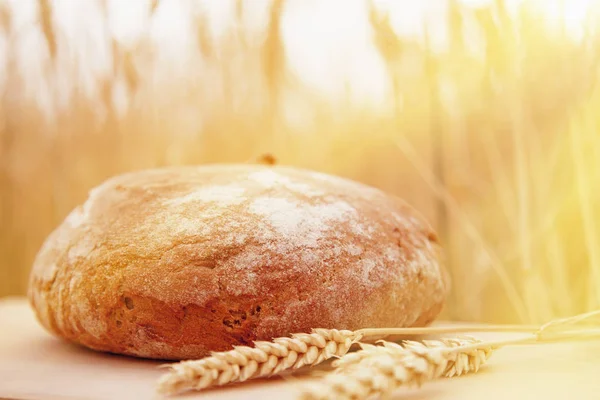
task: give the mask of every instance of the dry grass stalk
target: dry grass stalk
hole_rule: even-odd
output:
[[[149,13],[151,17],[152,16],[154,15],[159,4],[159,0],[151,0],[150,5]]]
[[[0,4],[0,28],[2,29],[2,33],[8,37],[11,31],[12,25],[12,16],[8,8],[5,4]]]
[[[300,399],[363,399],[376,395],[388,395],[400,386],[409,385],[419,386],[425,382],[444,376],[449,377],[458,376],[471,372],[477,372],[490,356],[492,349],[489,345],[473,338],[459,338],[418,342],[408,341],[402,346],[391,342],[381,341],[382,346],[361,344],[363,350],[344,356],[333,364],[338,367],[334,372],[325,376],[322,380],[306,386]]]
[[[52,7],[52,3],[48,0],[39,0],[39,12],[41,28],[44,37],[47,44],[51,60],[55,59],[57,51],[57,42],[55,29],[53,24],[52,15],[53,10]]]
[[[201,390],[211,386],[222,385],[232,382],[241,382],[254,378],[271,376],[289,369],[297,369],[308,365],[313,366],[333,357],[340,357],[346,354],[354,342],[361,336],[347,330],[323,329],[315,329],[309,334],[305,333],[295,334],[290,337],[275,338],[272,342],[258,341],[254,343],[255,347],[237,346],[231,351],[214,353],[210,356],[200,360],[186,361],[171,365],[171,371],[166,374],[159,380],[158,387],[159,392],[166,394],[172,394],[191,389]]]

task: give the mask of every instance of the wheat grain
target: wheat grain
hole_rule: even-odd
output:
[[[295,334],[290,337],[277,338],[270,342],[258,341],[254,343],[254,347],[242,346],[236,346],[233,350],[215,353],[208,357],[194,361],[185,361],[171,365],[171,371],[161,377],[158,383],[159,393],[171,394],[190,389],[200,390],[211,386],[220,385],[238,381],[242,382],[253,378],[271,376],[289,369],[297,369],[307,365],[316,365],[333,357],[340,357],[347,353],[353,343],[361,337],[352,331],[329,329],[315,329],[309,334],[305,333]]]
[[[419,385],[426,381],[434,379],[442,374],[448,362],[445,352],[440,349],[403,350],[402,353],[386,351],[384,347],[368,345],[364,345],[362,352],[369,354],[359,362],[325,376],[322,380],[308,384],[303,389],[300,398],[305,400],[326,399],[364,399],[374,395],[382,395],[390,393],[400,386],[405,385]]]
[[[331,364],[341,370],[347,368],[351,365],[366,361],[375,354],[387,354],[399,357],[403,355],[406,351],[419,351],[422,349],[440,349],[448,351],[448,363],[446,369],[442,375],[447,377],[458,376],[470,372],[477,372],[490,356],[493,348],[480,340],[472,337],[465,336],[460,338],[453,338],[438,340],[424,340],[420,342],[407,340],[401,345],[392,342],[384,341],[379,341],[383,346],[371,346],[363,345],[363,351],[348,354]],[[459,346],[463,349],[454,350]]]
[[[474,338],[465,337],[456,339],[432,340],[420,342],[407,341],[402,345],[381,340],[382,346],[361,344],[362,350],[345,356],[333,363],[337,368],[334,372],[325,376],[322,380],[305,386],[300,399],[362,399],[375,395],[384,395],[389,394],[401,385],[420,385],[425,382],[443,376],[450,377],[478,371],[481,365],[488,359],[492,349],[486,344]]]
[[[471,372],[477,372],[482,365],[486,363],[492,352],[493,348],[480,340],[472,337],[463,337],[461,338],[455,338],[439,340],[425,340],[421,342],[409,341],[404,342],[404,349],[426,348],[433,349],[444,349],[448,350],[452,349],[461,348],[454,351],[449,351],[448,363],[442,376],[448,377],[459,376]],[[386,342],[383,347],[401,347],[394,343]]]

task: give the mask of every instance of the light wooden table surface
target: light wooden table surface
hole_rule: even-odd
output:
[[[162,373],[157,367],[161,362],[150,361],[99,353],[62,342],[45,332],[38,324],[24,299],[0,299],[0,398],[25,399],[162,399],[155,392],[155,382]],[[410,388],[399,390],[393,398],[400,400],[439,400],[462,399],[467,400],[576,399],[600,400],[600,341],[506,347],[496,351],[485,368],[477,374],[427,383],[419,389]],[[295,399],[298,386],[305,377],[292,380],[275,378],[224,387],[208,391],[177,396],[172,399]],[[502,338],[506,335],[476,334],[483,338]]]

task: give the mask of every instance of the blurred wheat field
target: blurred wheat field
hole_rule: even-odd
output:
[[[311,23],[311,11],[319,2],[294,0],[226,1],[228,14],[212,12],[207,3],[188,0],[136,1],[142,32],[134,39],[113,28],[116,1],[86,0],[94,19],[74,22],[74,0],[0,1],[0,92],[0,296],[25,293],[30,265],[43,240],[86,195],[88,190],[114,174],[147,167],[218,162],[249,162],[265,152],[273,153],[280,163],[315,169],[356,179],[405,198],[429,219],[441,236],[454,286],[443,317],[459,320],[535,323],[600,307],[600,100],[599,81],[600,39],[598,6],[591,4],[576,22],[556,16],[572,15],[564,8],[579,2],[545,2],[555,13],[545,14],[531,2],[492,1],[469,5],[456,0],[432,0],[442,11],[435,20],[414,21],[416,35],[406,34],[395,20],[412,2],[326,2],[330,10],[318,31]],[[365,43],[344,42],[347,49],[371,55],[383,79],[368,81],[376,73],[354,59],[326,63],[308,44],[294,57],[292,45],[332,35],[351,8],[363,22],[358,33]],[[352,80],[340,72],[336,95],[327,94],[305,80],[296,63],[302,61],[333,78],[342,66],[355,68]],[[169,42],[158,45],[156,37],[182,27],[168,24],[168,15],[185,18],[189,31],[171,46],[184,49],[176,58]],[[290,34],[291,15],[305,15],[295,35]],[[370,101],[364,88],[379,90],[377,100]],[[74,36],[84,36],[85,46],[75,47]],[[220,33],[215,33],[214,18],[222,20]],[[88,62],[96,52],[104,55],[98,62]],[[175,5],[188,13],[177,15]]]

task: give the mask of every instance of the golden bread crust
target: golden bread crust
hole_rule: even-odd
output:
[[[150,358],[169,359],[197,358],[238,345],[309,330],[316,327],[346,329],[423,325],[433,320],[442,308],[449,284],[440,264],[439,246],[431,229],[415,211],[398,198],[353,181],[295,168],[252,165],[210,165],[195,167],[175,167],[129,173],[113,178],[91,191],[86,203],[76,208],[46,240],[35,261],[31,276],[29,298],[42,325],[59,336],[97,350]]]

